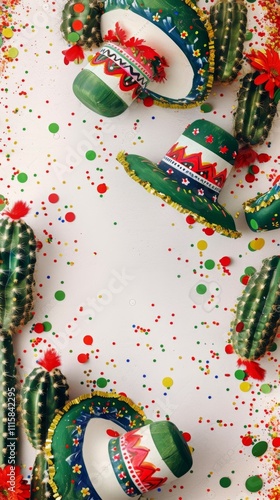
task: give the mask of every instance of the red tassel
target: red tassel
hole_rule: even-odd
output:
[[[243,365],[245,366],[247,376],[259,380],[263,380],[265,376],[266,372],[258,363],[252,360],[240,359],[239,358],[237,362],[238,366]]]
[[[44,368],[49,372],[50,372],[55,368],[59,367],[61,364],[60,356],[58,354],[55,350],[56,349],[50,348],[52,349],[48,349],[44,354],[44,357],[37,361],[38,364]]]
[[[64,64],[68,66],[69,62],[74,62],[75,60],[78,64],[82,62],[84,58],[84,52],[81,46],[77,45],[74,45],[69,48],[69,49],[62,51],[62,53],[65,57],[64,58]]]
[[[27,215],[30,209],[30,208],[26,203],[22,201],[19,201],[15,203],[11,210],[5,210],[7,211],[3,212],[3,215],[7,215],[9,217],[14,220],[17,220]]]

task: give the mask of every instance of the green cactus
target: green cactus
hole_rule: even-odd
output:
[[[267,137],[272,126],[273,119],[277,110],[277,105],[275,101],[269,97],[269,93],[264,88],[264,84],[256,85],[254,82],[255,78],[260,74],[257,71],[253,73],[247,73],[241,81],[241,85],[238,94],[238,105],[235,113],[234,126],[234,134],[236,138],[240,143],[254,145],[263,144]]]
[[[79,39],[75,42],[80,46],[89,49],[93,47],[99,47],[102,42],[102,38],[100,28],[100,20],[103,9],[103,2],[98,0],[84,0],[82,4],[77,2],[76,0],[69,0],[64,7],[62,17],[61,30],[66,40],[71,42],[71,34],[76,32],[79,36]],[[82,27],[78,30],[73,28],[73,22],[79,21]],[[82,5],[84,9],[76,7],[78,5],[79,7]]]
[[[274,256],[263,260],[262,266],[260,271],[253,274],[248,283],[241,297],[238,301],[235,318],[231,326],[232,333],[231,338],[232,345],[235,352],[240,358],[238,362],[239,365],[245,365],[247,374],[255,378],[263,379],[265,372],[255,361],[262,356],[269,350],[275,338],[280,322],[280,256]]]
[[[214,34],[215,58],[215,63],[214,80],[224,83],[230,83],[237,78],[239,72],[242,66],[243,60],[243,48],[245,39],[247,23],[247,9],[243,0],[218,0],[214,5],[210,7],[210,22],[213,28]]]
[[[48,466],[44,451],[49,427],[53,419],[58,411],[63,408],[69,397],[67,380],[61,372],[59,368],[61,360],[54,349],[49,349],[45,353],[43,358],[38,361],[39,367],[35,368],[25,379],[23,387],[23,399],[22,403],[23,411],[23,421],[24,429],[28,439],[36,450],[40,451],[36,458],[33,468],[31,487],[31,500],[42,500],[51,496],[51,489],[48,482]]]
[[[19,401],[19,392],[16,365],[13,347],[13,335],[32,318],[34,277],[34,271],[36,259],[36,240],[32,230],[22,219],[30,210],[24,202],[17,202],[12,209],[2,213],[8,217],[0,220],[0,355],[2,366],[0,373],[0,407],[1,411],[0,416],[1,425],[0,438],[0,465],[15,465],[16,461],[18,445]]]

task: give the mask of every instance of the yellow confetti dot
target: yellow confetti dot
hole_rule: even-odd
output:
[[[240,386],[239,386],[241,391],[244,392],[248,392],[250,389],[251,388],[251,384],[250,383],[245,381],[246,382],[241,382]]]
[[[252,250],[259,250],[263,248],[265,244],[265,240],[262,238],[258,238],[256,239],[251,241],[249,244]]]
[[[170,377],[165,377],[164,379],[163,377],[162,383],[164,387],[169,388],[173,385],[173,379]]]
[[[206,241],[204,240],[199,240],[197,243],[197,247],[199,250],[203,250],[207,249],[208,245]]]
[[[14,33],[12,29],[8,27],[4,28],[3,27],[2,34],[4,37],[9,39],[12,38]]]

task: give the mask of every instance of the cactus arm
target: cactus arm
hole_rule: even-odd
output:
[[[214,76],[215,80],[225,83],[229,83],[236,79],[243,63],[243,49],[245,38],[247,23],[247,9],[243,0],[218,0],[210,9],[210,22],[213,26],[214,32],[215,58],[215,69]]]
[[[99,47],[102,42],[102,39],[100,27],[100,21],[104,3],[97,0],[87,0],[83,2],[84,8],[83,12],[74,12],[73,6],[77,3],[76,0],[69,0],[65,5],[62,14],[62,21],[60,29],[65,39],[68,41],[68,35],[74,31],[72,27],[73,22],[78,20],[83,24],[83,28],[77,32],[80,36],[77,45],[90,49],[94,47]]]
[[[238,141],[247,144],[254,145],[261,144],[265,141],[272,126],[272,122],[277,110],[277,104],[269,96],[268,92],[264,89],[264,85],[255,85],[254,80],[259,73],[247,73],[242,80],[241,86],[238,93],[238,103],[235,115],[234,134]]]
[[[52,493],[52,489],[49,484],[48,462],[43,451],[38,453],[35,459],[32,472],[31,487],[30,486],[31,495],[30,500],[54,500],[54,497]]]
[[[274,256],[264,260],[260,272],[254,274],[246,287],[242,296],[237,305],[235,319],[232,324],[232,334],[231,338],[234,351],[240,356],[241,360],[254,361],[263,356],[270,347],[273,342],[280,324],[280,257]]]

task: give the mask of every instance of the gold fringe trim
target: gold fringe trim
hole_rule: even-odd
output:
[[[269,206],[275,201],[279,200],[280,198],[280,192],[272,196],[266,201],[262,201],[259,205],[252,207],[251,204],[258,200],[261,196],[264,196],[264,194],[257,195],[257,196],[244,202],[243,205],[244,211],[247,213],[255,213],[259,211],[263,208],[265,208]]]
[[[70,401],[60,410],[58,412],[54,418],[49,428],[44,451],[45,451],[48,463],[49,469],[49,483],[53,491],[53,496],[58,500],[62,500],[62,496],[59,494],[57,485],[54,481],[54,477],[56,473],[55,464],[53,460],[52,447],[52,442],[53,436],[58,425],[63,416],[68,412],[70,408],[78,404],[83,401],[90,399],[103,397],[102,398],[116,399],[121,402],[125,402],[145,420],[147,418],[143,410],[130,399],[126,396],[121,395],[117,393],[111,393],[99,391],[95,391],[88,394],[84,394]]]
[[[165,202],[169,205],[174,208],[181,213],[185,214],[189,214],[193,216],[195,220],[209,228],[213,229],[220,234],[234,238],[238,238],[241,237],[241,233],[235,230],[226,229],[220,225],[216,224],[212,224],[207,221],[204,217],[198,215],[190,210],[183,207],[176,202],[172,201],[171,197],[160,192],[153,188],[149,182],[145,181],[138,177],[134,170],[131,169],[129,164],[126,160],[126,152],[122,151],[118,153],[116,158],[123,166],[127,174],[135,181],[143,187],[146,191],[159,197]],[[209,205],[209,210],[214,208]]]

